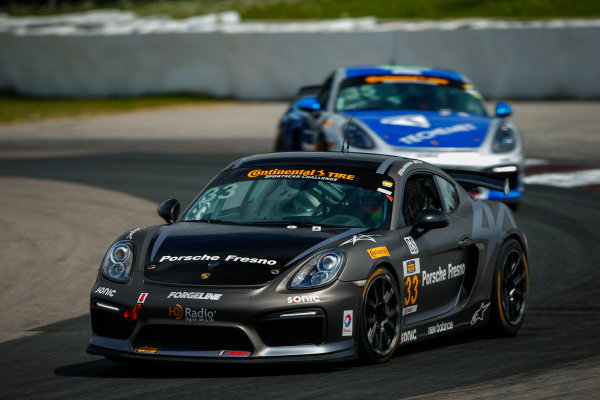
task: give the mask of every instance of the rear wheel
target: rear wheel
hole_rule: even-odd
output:
[[[519,242],[513,239],[509,239],[502,247],[497,260],[492,295],[492,311],[490,325],[491,330],[496,334],[503,336],[512,336],[516,334],[520,328],[523,322],[526,309],[529,291],[529,283],[528,268],[525,254],[522,247]]]
[[[398,344],[400,336],[401,316],[400,297],[396,282],[390,272],[384,268],[377,268],[370,276],[363,292],[363,299],[362,320],[359,342],[360,346],[359,353],[362,359],[367,362],[384,362],[392,356]]]

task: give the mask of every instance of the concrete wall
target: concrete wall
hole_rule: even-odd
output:
[[[533,27],[506,29],[480,29],[428,30],[380,29],[342,32],[322,31],[298,32],[176,32],[170,33],[74,35],[0,33],[0,88],[34,96],[125,96],[173,93],[207,93],[222,97],[265,100],[291,98],[300,85],[319,84],[332,69],[345,65],[395,62],[399,64],[445,67],[467,74],[486,98],[541,99],[555,98],[600,99],[600,26],[587,27]]]

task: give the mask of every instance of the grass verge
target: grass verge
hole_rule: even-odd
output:
[[[88,99],[48,99],[32,98],[8,94],[1,94],[0,99],[0,124],[20,122],[31,122],[66,117],[89,116],[156,108],[170,106],[204,104],[209,102],[220,101],[207,97],[183,96],[157,96],[133,98],[110,98]]]
[[[141,15],[166,14],[178,19],[196,15],[231,10],[237,10],[244,20],[290,20],[372,16],[382,19],[432,19],[477,17],[490,18],[514,18],[527,19],[573,17],[591,18],[600,16],[600,1],[596,0],[405,0],[261,0],[74,0],[66,1],[28,0],[5,0],[0,6],[0,10],[15,15],[50,14],[83,11],[101,7],[135,11]]]

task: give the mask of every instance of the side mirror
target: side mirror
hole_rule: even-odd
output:
[[[178,200],[174,199],[168,199],[162,203],[158,206],[157,211],[158,215],[162,218],[169,224],[173,223],[178,219],[180,211],[180,204]]]
[[[435,229],[439,229],[448,226],[450,220],[448,216],[445,212],[439,210],[433,209],[424,209],[418,216],[416,220],[410,233],[412,237],[417,237],[421,236],[430,230]]]
[[[507,117],[511,115],[512,115],[513,111],[511,107],[506,103],[502,102],[498,102],[496,105],[496,116],[499,117]]]
[[[320,103],[319,102],[315,97],[309,97],[311,96],[307,97],[304,97],[298,100],[295,104],[298,108],[304,111],[311,112],[320,112],[322,108]]]

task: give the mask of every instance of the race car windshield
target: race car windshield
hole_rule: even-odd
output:
[[[385,182],[386,189],[382,188],[378,192],[378,184],[363,186],[357,183],[365,179],[359,179],[358,175],[344,174],[354,179],[329,178],[333,180],[322,180],[327,171],[312,169],[291,171],[307,174],[303,175],[284,174],[256,175],[251,179],[247,177],[257,171],[228,171],[223,174],[194,201],[181,220],[244,224],[287,225],[307,225],[329,227],[345,227],[388,228],[392,207],[391,182],[382,180],[381,175],[376,178],[378,183]]]
[[[387,80],[382,77],[371,77],[349,78],[342,82],[335,104],[335,111],[373,110],[404,110],[462,112],[474,115],[487,115],[481,96],[467,84],[441,79],[433,79],[413,82],[396,79],[392,76]]]

